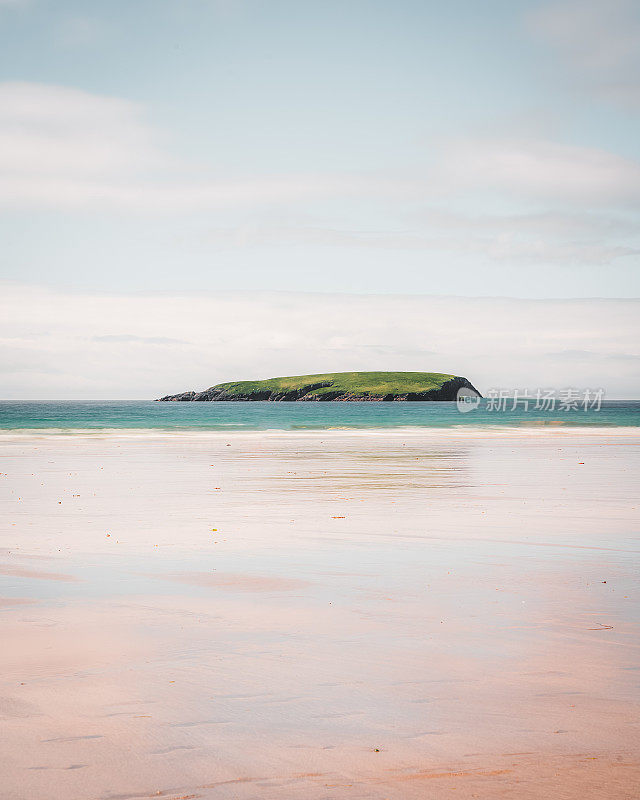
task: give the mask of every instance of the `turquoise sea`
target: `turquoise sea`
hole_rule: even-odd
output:
[[[640,401],[605,401],[600,409],[535,410],[530,402],[528,410],[521,402],[514,410],[512,401],[506,402],[506,408],[498,408],[485,398],[475,410],[462,414],[455,402],[326,403],[266,402],[163,403],[149,401],[0,401],[0,429],[6,432],[36,430],[70,434],[86,431],[135,429],[171,431],[353,429],[487,427],[565,426],[612,427],[640,427]]]

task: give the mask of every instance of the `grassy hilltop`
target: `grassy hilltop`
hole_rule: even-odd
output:
[[[476,391],[466,379],[450,374],[423,372],[344,372],[281,377],[255,381],[226,382],[214,386],[202,392],[187,392],[160,398],[164,401],[249,401],[254,400],[283,401],[324,401],[341,400],[345,401],[364,400],[378,401],[387,400],[455,400],[459,388],[465,387]]]
[[[231,394],[246,394],[255,392],[270,391],[284,392],[322,383],[327,385],[311,390],[310,394],[317,397],[338,391],[350,394],[364,394],[381,397],[392,394],[416,393],[440,388],[445,382],[456,376],[448,374],[411,372],[349,372],[345,373],[331,373],[273,378],[265,380],[223,383],[213,388],[220,388]]]

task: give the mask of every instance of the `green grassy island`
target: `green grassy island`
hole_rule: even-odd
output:
[[[456,400],[459,391],[464,388],[466,394],[473,393],[481,395],[466,378],[449,374],[425,372],[344,372],[281,377],[264,380],[220,383],[201,392],[190,391],[163,397],[159,401],[187,402],[192,401],[447,401]]]

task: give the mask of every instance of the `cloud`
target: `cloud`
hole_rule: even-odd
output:
[[[102,34],[104,25],[96,19],[82,16],[64,18],[56,27],[55,32],[56,42],[65,47],[72,48],[88,46],[97,42]]]
[[[186,344],[187,342],[183,339],[179,339],[159,336],[155,337],[145,336],[139,336],[128,334],[116,334],[112,335],[94,336],[92,341],[108,343],[124,343],[159,344],[161,345],[170,344]]]
[[[640,379],[634,357],[640,333],[640,300],[518,300],[506,298],[478,298],[378,295],[254,293],[147,295],[108,295],[67,292],[6,284],[0,294],[0,383],[5,397],[59,398],[152,397],[193,388],[198,390],[224,380],[343,370],[416,370],[452,372],[466,376],[480,388],[604,387],[610,397],[635,397],[640,393]],[[587,358],[576,353],[596,353],[598,358]],[[122,334],[122,320],[127,320],[127,334]]]
[[[0,83],[0,205],[65,209],[120,209],[139,212],[166,213],[232,209],[298,208],[300,203],[344,201],[352,198],[389,209],[469,196],[470,192],[481,196],[491,193],[520,202],[555,207],[564,204],[581,209],[639,205],[640,199],[640,163],[606,151],[540,140],[458,139],[430,147],[431,164],[425,168],[401,171],[224,175],[217,164],[194,164],[171,154],[167,137],[148,125],[143,107],[126,99],[99,95],[70,87],[20,82]]]
[[[263,226],[244,226],[233,229],[215,229],[209,232],[208,241],[215,247],[230,250],[247,247],[308,245],[341,248],[348,247],[395,251],[404,250],[484,256],[491,261],[514,264],[605,265],[623,257],[640,255],[640,244],[632,246],[609,243],[604,239],[592,241],[593,231],[582,231],[579,236],[568,237],[559,222],[554,225],[541,218],[536,226],[533,219],[525,216],[467,217],[450,215],[433,214],[431,219],[426,215],[421,227],[413,230],[383,231],[353,231],[301,224],[295,227]],[[597,230],[597,217],[593,224]]]
[[[588,350],[560,350],[548,353],[549,357],[555,359],[564,359],[571,361],[590,359],[602,361],[626,361],[631,360],[640,364],[640,350],[636,353],[627,353],[619,352],[614,354],[590,351]]]
[[[20,82],[0,83],[0,206],[30,211],[41,208],[83,213],[113,211],[139,215],[186,215],[215,212],[226,227],[218,227],[200,242],[210,249],[240,250],[247,247],[295,246],[373,249],[387,251],[425,251],[446,261],[505,265],[600,266],[638,258],[640,239],[635,221],[640,203],[640,163],[607,151],[542,140],[471,138],[432,142],[426,153],[427,163],[410,170],[263,175],[222,174],[214,164],[195,164],[172,155],[167,137],[147,123],[144,107],[126,99],[95,94],[70,87]],[[455,213],[451,208],[511,208],[509,214]],[[359,230],[353,222],[371,219],[369,230]]]
[[[213,165],[197,165],[179,160],[170,154],[163,137],[145,122],[143,108],[126,99],[99,95],[68,87],[20,82],[0,83],[0,203],[28,207],[34,206],[65,209],[106,208],[158,212],[186,211],[257,206],[365,191],[366,179],[353,175],[340,176],[304,174],[224,178],[213,176]]]
[[[141,109],[133,102],[119,98],[100,96],[73,88],[17,82],[0,83],[0,169],[6,179],[13,175],[26,181],[31,177],[88,181],[103,176],[126,176],[131,170],[158,166],[164,160],[153,141],[153,134],[143,123]]]
[[[533,34],[556,51],[580,84],[601,98],[636,108],[640,108],[640,5],[634,0],[565,0],[542,5],[527,17],[528,27]]]
[[[640,239],[637,221],[631,214],[586,210],[563,212],[513,213],[509,214],[461,213],[446,211],[431,206],[406,215],[405,225],[394,230],[354,230],[333,227],[326,220],[312,220],[305,216],[294,225],[289,217],[286,224],[274,217],[268,224],[245,223],[236,227],[211,228],[206,235],[206,243],[217,250],[230,251],[248,248],[307,246],[333,248],[362,248],[391,251],[421,251],[442,256],[450,255],[477,256],[492,262],[519,265],[547,265],[568,266],[607,265],[619,259],[640,255]]]
[[[556,205],[568,204],[574,207],[637,206],[640,202],[640,163],[603,150],[540,140],[514,140],[486,139],[453,141],[445,146],[436,175],[444,187],[495,192],[522,200]]]

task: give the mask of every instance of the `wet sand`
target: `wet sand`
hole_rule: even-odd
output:
[[[436,798],[624,800],[640,796],[640,736],[637,479],[640,465],[640,435],[635,432],[534,431],[517,433],[351,432],[1,438],[0,637],[0,797],[4,800],[120,800],[154,797],[287,800]]]

